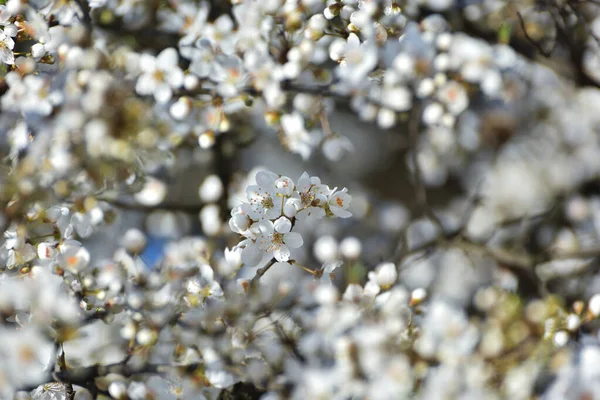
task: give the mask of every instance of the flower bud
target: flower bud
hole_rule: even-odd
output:
[[[409,303],[410,306],[415,306],[420,304],[425,300],[427,296],[427,291],[423,288],[418,288],[412,291]]]
[[[326,8],[323,13],[324,17],[329,20],[333,19],[334,18],[339,15],[342,5],[341,3],[334,3]]]
[[[588,308],[589,312],[594,316],[592,317],[598,317],[600,314],[600,294],[596,294],[589,300],[588,304]]]
[[[123,239],[124,241],[123,245],[128,252],[134,254],[140,254],[146,246],[147,242],[146,236],[143,232],[138,229],[133,228],[128,230],[125,234]]]
[[[376,283],[383,288],[388,288],[393,285],[396,281],[398,275],[395,264],[390,262],[380,264],[375,270],[375,274],[373,276]]]

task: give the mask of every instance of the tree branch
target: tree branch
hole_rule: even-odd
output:
[[[250,286],[251,290],[255,290],[258,286],[259,281],[266,272],[276,263],[276,259],[272,258],[264,267],[257,269],[255,276],[251,279],[250,284]]]
[[[421,112],[421,104],[415,104],[411,110],[410,119],[408,123],[408,131],[410,146],[410,155],[411,159],[413,184],[416,192],[416,199],[423,212],[438,228],[443,234],[445,231],[442,223],[430,206],[428,201],[427,190],[422,179],[422,172],[418,160],[418,146]]]
[[[158,210],[163,210],[175,212],[182,212],[188,214],[198,214],[204,205],[204,203],[196,204],[187,204],[165,203],[161,203],[155,206],[148,206],[133,202],[122,200],[124,199],[111,199],[103,197],[97,199],[107,203],[117,208],[124,210],[146,212],[150,212]]]
[[[146,364],[138,366],[127,365],[126,361],[117,363],[105,365],[95,365],[87,367],[65,369],[48,375],[39,383],[18,389],[18,391],[30,391],[48,382],[55,381],[63,383],[67,385],[75,385],[83,387],[89,390],[97,389],[93,383],[96,378],[102,377],[111,374],[117,374],[126,377],[143,374],[157,374],[165,372],[170,369],[181,369],[187,372],[193,372],[204,364],[200,362],[183,365],[165,364]]]

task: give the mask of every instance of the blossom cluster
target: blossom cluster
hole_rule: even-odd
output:
[[[0,251],[0,398],[41,400],[103,396],[118,399],[240,398],[281,399],[394,399],[398,398],[531,399],[600,398],[600,279],[597,272],[600,253],[600,113],[600,8],[597,1],[315,0],[159,0],[0,0]],[[297,180],[258,168],[258,164],[296,177],[304,170],[317,171],[324,181],[340,182],[353,190],[331,188],[305,172]]]
[[[318,177],[311,177],[305,172],[301,175],[296,185],[289,177],[281,176],[269,171],[261,171],[256,174],[256,184],[246,188],[248,202],[236,206],[232,209],[229,223],[230,229],[246,238],[236,246],[242,249],[241,255],[243,263],[248,266],[257,266],[266,255],[274,257],[279,262],[290,262],[290,249],[298,248],[303,245],[302,235],[292,230],[296,224],[313,224],[324,216],[346,218],[352,215],[348,210],[352,199],[345,188],[340,190],[323,185]]]

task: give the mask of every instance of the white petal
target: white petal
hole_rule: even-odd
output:
[[[249,201],[261,201],[265,194],[263,190],[259,190],[259,186],[257,185],[251,185],[246,188],[246,194]]]
[[[302,237],[299,233],[295,232],[289,232],[284,235],[284,243],[291,248],[298,248],[302,246],[303,245],[303,241]]]
[[[274,224],[274,228],[276,232],[281,233],[286,233],[290,232],[292,226],[291,222],[288,218],[284,217],[281,217],[275,221]]]
[[[2,35],[5,36],[1,39],[10,50],[14,49],[15,42],[14,41],[10,36]]]
[[[32,57],[37,58],[39,58],[43,57],[46,52],[46,51],[43,44],[39,43],[35,43],[31,48],[31,51]]]
[[[370,281],[365,285],[363,294],[370,297],[373,297],[377,295],[381,291],[380,287],[374,282]]]
[[[304,119],[301,114],[297,112],[292,114],[286,114],[281,117],[281,125],[287,135],[292,136],[304,133],[305,126],[304,123]]]
[[[219,297],[223,296],[224,293],[221,287],[218,282],[214,281],[212,283],[211,281],[210,287],[211,295],[214,296]]]
[[[275,185],[277,193],[278,193],[285,196],[290,196],[293,191],[294,187],[294,183],[290,178],[286,177],[281,177],[275,181]]]
[[[348,44],[350,48],[358,48],[360,45],[360,40],[356,34],[355,33],[351,33],[348,38],[347,40],[347,44]]]
[[[296,200],[294,199],[289,199],[286,202],[284,206],[284,214],[289,218],[294,218],[297,213],[297,209],[294,203],[296,202],[290,200]]]
[[[267,210],[264,215],[265,218],[268,219],[274,219],[280,217],[281,213],[281,207],[278,205],[276,205],[276,206],[272,208]]]
[[[164,72],[166,73],[166,78],[170,86],[174,88],[178,88],[182,86],[184,81],[184,74],[183,72],[180,68],[176,67]]]
[[[251,266],[251,267],[255,266],[260,262],[262,258],[264,253],[257,248],[255,245],[250,245],[245,247],[242,251],[241,256],[242,261],[245,266]]]
[[[308,215],[313,218],[317,220],[322,218],[325,217],[326,213],[324,209],[319,207],[309,207],[309,211]]]
[[[298,191],[303,192],[307,190],[310,185],[310,178],[307,172],[303,172],[303,173],[298,180],[298,184],[297,189]]]
[[[5,5],[0,5],[0,24],[4,25],[7,23],[11,16],[11,14],[7,9]]]
[[[177,51],[173,48],[167,48],[162,51],[157,57],[157,64],[160,68],[164,70],[168,70],[177,65],[178,61],[178,55]]]
[[[15,63],[14,56],[13,52],[10,50],[6,48],[0,48],[0,62],[7,64],[12,65]]]
[[[340,207],[337,207],[331,206],[330,209],[333,214],[338,217],[343,218],[348,218],[352,216],[352,213]]]
[[[280,262],[284,262],[289,261],[290,257],[290,252],[287,246],[283,245],[273,251],[276,260]]]
[[[274,231],[274,226],[273,222],[267,220],[265,221],[260,221],[258,224],[258,226],[260,230],[260,232],[267,234],[272,234]]]
[[[210,282],[214,280],[214,272],[211,266],[207,264],[201,264],[199,267],[199,273],[202,278],[203,279]]]
[[[141,95],[147,95],[151,94],[154,90],[156,86],[154,79],[150,75],[146,74],[142,74],[138,79],[136,85],[136,92]]]
[[[144,72],[149,74],[153,74],[155,72],[156,68],[156,59],[152,55],[144,53],[145,54],[140,55],[139,60],[139,64],[140,70]]]
[[[154,96],[157,102],[161,103],[165,103],[169,101],[171,99],[172,95],[172,91],[171,87],[167,84],[165,83],[161,83],[154,91]]]
[[[332,273],[343,264],[343,262],[339,260],[330,260],[326,262],[325,262],[322,267],[325,273],[330,274]]]
[[[266,190],[274,185],[275,180],[278,179],[278,175],[270,171],[261,171],[256,174],[256,181],[259,187],[260,187],[264,190]]]
[[[17,35],[18,31],[18,27],[14,24],[9,24],[4,27],[4,33],[9,36],[11,37],[15,37]]]

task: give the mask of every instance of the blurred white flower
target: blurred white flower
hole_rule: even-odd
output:
[[[201,208],[200,215],[200,220],[202,227],[203,232],[209,236],[215,236],[220,232],[222,223],[220,217],[220,209],[218,205],[214,204],[208,204]]]
[[[374,40],[368,41],[361,43],[359,37],[354,33],[350,33],[347,40],[339,39],[335,40],[330,46],[329,50],[330,58],[340,64],[336,72],[340,78],[353,86],[357,85],[364,80],[377,64],[377,47]]]
[[[168,102],[171,98],[173,93],[173,89],[177,89],[183,85],[184,74],[178,65],[178,56],[177,51],[173,48],[167,48],[160,53],[155,57],[148,54],[142,54],[140,57],[139,66],[142,72],[137,81],[136,86],[136,91],[142,95],[153,95],[157,102],[162,103]]]
[[[299,113],[296,112],[292,114],[284,114],[281,118],[281,124],[284,134],[284,143],[292,152],[300,154],[304,160],[309,158],[312,152],[313,144],[313,140],[308,132],[305,130],[304,119]]]
[[[75,273],[77,273],[84,269],[88,264],[90,260],[90,256],[89,252],[79,241],[73,240],[65,240],[57,246],[60,253],[57,260],[59,265],[66,270]]]
[[[332,236],[321,236],[314,242],[313,252],[315,257],[320,263],[324,263],[328,261],[333,260],[338,256],[338,243],[336,239]]]
[[[141,204],[147,206],[154,206],[159,204],[163,201],[167,194],[167,186],[161,181],[153,177],[147,177],[143,189],[139,192],[134,195],[135,200]]]
[[[0,31],[0,62],[10,65],[14,65],[15,61],[13,50],[15,44],[13,39],[9,36],[3,31]]]
[[[353,260],[359,258],[362,252],[362,244],[359,238],[351,236],[345,238],[341,241],[339,246],[339,250],[343,257]]]
[[[374,282],[378,286],[384,289],[391,287],[395,283],[398,276],[395,264],[390,262],[383,263],[378,265],[374,271],[369,272],[368,276],[370,281]]]
[[[203,181],[199,188],[199,196],[202,201],[207,202],[215,202],[219,200],[223,193],[223,184],[220,178],[216,175],[209,175]]]
[[[126,231],[123,238],[123,247],[129,252],[133,254],[140,254],[147,245],[147,239],[145,234],[141,230],[133,228]]]
[[[452,114],[457,115],[461,113],[467,108],[469,100],[466,91],[463,86],[459,83],[455,81],[450,81],[440,88],[438,92],[438,96],[439,100],[443,103]]]
[[[17,330],[4,328],[0,328],[0,335],[3,339],[0,345],[0,352],[3,361],[0,366],[0,369],[8,376],[11,383],[16,387],[23,387],[28,385],[37,384],[50,378],[50,371],[46,371],[46,367],[56,354],[53,342],[39,331],[37,327],[29,325]]]
[[[183,120],[189,116],[192,108],[192,103],[189,97],[184,96],[180,98],[170,106],[170,113],[173,118],[177,120]]]

